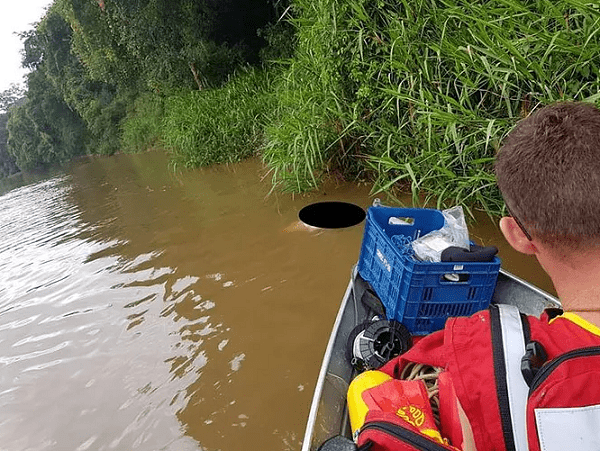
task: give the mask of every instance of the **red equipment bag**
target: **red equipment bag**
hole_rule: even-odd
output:
[[[529,433],[529,451],[553,451],[573,449],[586,451],[591,450],[600,450],[600,347],[589,347],[566,353],[545,364],[534,377],[530,386],[527,407],[527,429]]]
[[[514,307],[506,305],[491,305],[488,311],[479,312],[470,317],[449,319],[444,330],[425,338],[409,351],[388,363],[380,370],[399,379],[405,367],[413,362],[444,368],[440,378],[440,432],[455,446],[468,449],[454,419],[457,413],[452,397],[458,399],[472,428],[470,432],[479,451],[519,451],[600,450],[600,336],[564,318],[558,318],[553,322],[523,315]],[[448,393],[452,393],[449,411],[450,422],[445,420],[442,407],[448,400]],[[442,393],[444,385],[442,375],[450,378],[449,389]]]
[[[363,392],[362,398],[368,409],[364,423],[359,432],[357,442],[359,449],[368,449],[372,451],[457,451],[457,448],[448,445],[446,440],[442,438],[434,420],[426,388],[423,382],[418,380],[408,381],[392,379]]]
[[[498,306],[490,310],[490,317],[497,387],[506,446],[507,450],[526,451],[558,451],[573,449],[588,451],[600,449],[600,346],[576,349],[559,355],[547,362],[543,346],[538,342],[531,340],[527,318],[519,314],[517,308],[506,306]]]

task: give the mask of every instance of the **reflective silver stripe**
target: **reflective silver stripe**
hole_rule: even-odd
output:
[[[528,446],[526,423],[526,408],[529,388],[524,379],[521,372],[521,360],[525,353],[525,345],[523,329],[519,312],[517,308],[513,306],[499,304],[500,319],[502,332],[502,337],[504,352],[504,357],[506,368],[506,378],[511,416],[511,420],[515,446],[516,451],[528,451]]]

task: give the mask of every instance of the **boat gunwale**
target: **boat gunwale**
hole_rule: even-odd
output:
[[[524,286],[530,290],[543,297],[547,300],[554,304],[556,308],[562,308],[562,305],[559,299],[545,291],[532,284],[508,271],[500,268],[499,272],[504,276]]]
[[[357,270],[355,265],[353,269],[351,278],[346,290],[336,317],[324,356],[322,361],[322,365],[317,379],[307,422],[307,426],[302,444],[302,451],[309,451],[316,422],[316,418],[320,400],[322,395],[325,380],[333,352],[335,342],[346,308],[351,296],[350,295],[354,289],[354,282]]]

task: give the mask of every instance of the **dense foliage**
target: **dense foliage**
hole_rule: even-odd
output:
[[[518,120],[542,104],[564,99],[595,101],[600,100],[600,7],[577,0],[477,0],[136,0],[56,0],[43,20],[24,36],[24,65],[31,69],[25,102],[9,112],[9,150],[22,168],[70,158],[79,153],[111,153],[117,150],[137,151],[158,145],[171,151],[175,164],[188,167],[238,160],[259,152],[272,172],[274,184],[297,192],[317,187],[325,176],[371,177],[377,190],[411,189],[415,203],[435,201],[439,207],[451,204],[475,205],[496,213],[503,207],[491,171],[494,155],[504,135]]]
[[[262,133],[268,113],[275,107],[275,97],[273,93],[271,76],[263,71],[255,71],[251,70],[237,76],[223,88],[206,92],[194,91],[170,97],[166,103],[163,138],[164,144],[173,151],[174,164],[189,167],[203,166],[216,163],[233,163],[254,154],[262,145]]]
[[[415,203],[434,198],[439,205],[461,203],[481,206],[497,212],[502,206],[490,167],[500,140],[518,119],[540,105],[563,99],[596,101],[600,96],[600,36],[597,32],[600,21],[600,9],[597,5],[573,0],[536,1],[504,0],[469,1],[463,0],[296,0],[294,12],[299,44],[284,81],[277,92],[280,102],[277,119],[268,130],[267,158],[276,170],[277,180],[296,189],[315,187],[320,175],[333,169],[356,170],[356,162],[375,175],[377,188],[388,189],[396,186],[413,191]]]
[[[23,92],[19,86],[13,84],[11,87],[0,94],[0,178],[6,177],[18,172],[19,172],[14,156],[9,153],[8,148],[8,130],[7,126],[8,120],[8,111],[22,100]]]
[[[207,92],[222,85],[235,70],[248,64],[259,62],[259,55],[268,41],[259,35],[258,28],[271,29],[278,6],[269,0],[137,0],[55,0],[45,16],[33,29],[22,34],[24,44],[23,65],[30,70],[24,104],[10,112],[8,148],[18,166],[24,169],[65,161],[80,153],[113,153],[124,148],[138,150],[160,139],[163,100],[172,95],[178,96],[197,91]],[[145,123],[146,130],[140,129],[141,121]],[[148,112],[148,106],[159,108]]]

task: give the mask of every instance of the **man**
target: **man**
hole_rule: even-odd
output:
[[[564,102],[542,108],[519,122],[506,139],[497,155],[496,170],[498,184],[510,214],[500,220],[500,228],[510,245],[522,253],[534,255],[551,278],[564,308],[564,312],[544,313],[541,318],[528,317],[525,321],[532,342],[537,342],[543,351],[545,363],[569,351],[592,346],[600,346],[600,110],[591,104]],[[499,373],[493,351],[492,312],[484,311],[467,318],[449,318],[444,330],[427,336],[405,354],[387,364],[381,370],[398,378],[414,362],[442,368],[450,378],[452,390],[462,422],[462,438],[453,444],[463,449],[494,450],[517,449],[498,383]],[[449,391],[443,393],[440,386],[440,404]]]
[[[566,312],[574,313],[593,324],[600,325],[600,234],[600,110],[591,104],[579,103],[560,103],[542,109],[519,123],[507,138],[498,155],[496,165],[497,181],[511,216],[502,218],[499,225],[510,246],[523,253],[535,255],[552,280]]]

